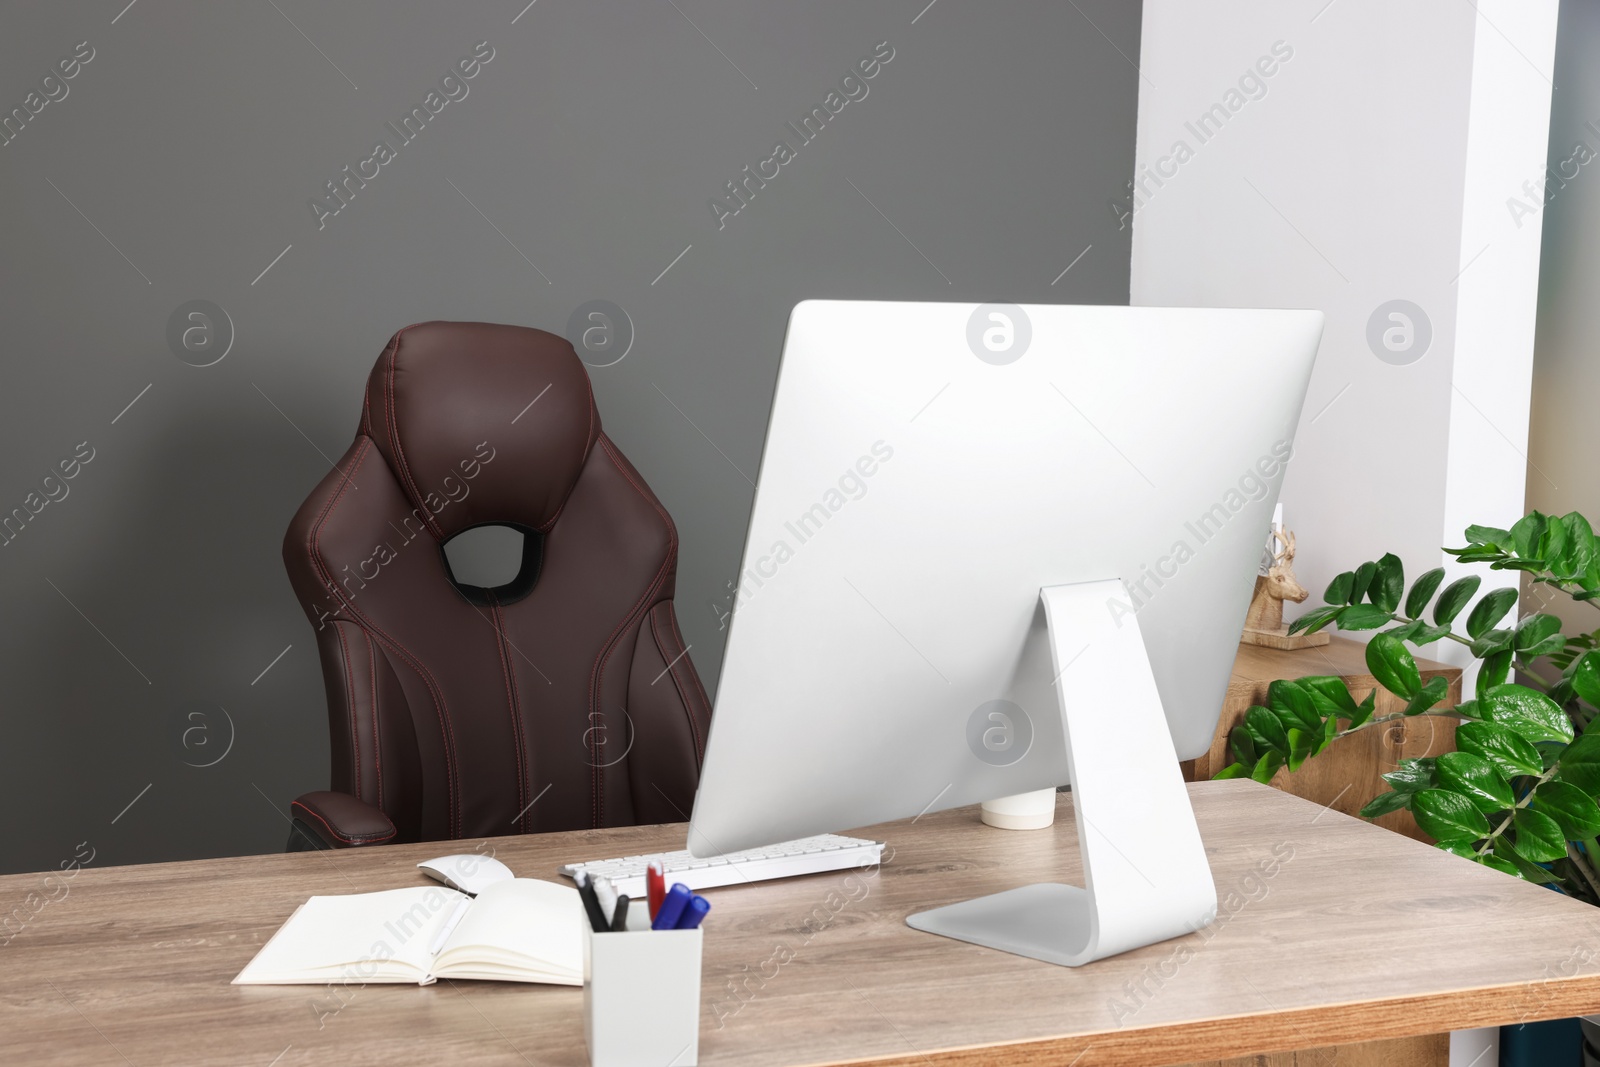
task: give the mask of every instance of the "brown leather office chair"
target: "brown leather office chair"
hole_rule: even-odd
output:
[[[332,742],[332,788],[293,800],[290,850],[446,839],[682,820],[691,809],[710,719],[709,701],[685,650],[673,609],[677,540],[672,520],[637,472],[603,433],[586,370],[567,341],[539,330],[493,324],[430,322],[405,328],[392,338],[370,374],[356,441],[300,508],[285,537],[284,558],[293,587],[316,630],[325,680]],[[489,588],[460,584],[452,575],[442,545],[463,530],[486,525],[507,525],[523,533],[521,569],[510,582]]]

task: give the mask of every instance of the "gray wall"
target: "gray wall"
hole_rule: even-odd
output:
[[[312,633],[283,576],[279,543],[292,512],[354,435],[364,375],[394,329],[431,318],[503,321],[562,331],[576,307],[600,298],[625,308],[637,336],[625,360],[592,372],[606,428],[664,499],[682,534],[678,607],[697,667],[713,686],[723,647],[717,612],[737,567],[787,313],[799,299],[825,297],[1126,303],[1129,239],[1106,206],[1132,173],[1140,9],[1130,0],[965,5],[953,2],[758,4],[703,0],[651,3],[227,3],[111,0],[93,4],[7,4],[0,25],[0,109],[40,107],[28,94],[83,40],[94,52],[0,151],[0,223],[6,353],[0,397],[0,513],[50,500],[0,551],[0,671],[5,693],[0,795],[8,812],[0,870],[52,868],[87,839],[105,864],[278,850],[289,798],[328,783],[326,711]],[[481,40],[494,56],[338,214],[319,221],[307,202],[371,150]],[[218,363],[168,343],[168,319],[189,300],[213,301],[231,322],[232,346]],[[894,55],[809,145],[787,131],[884,40]],[[782,138],[797,150],[778,177],[721,227],[708,202]],[[85,441],[94,458],[44,482]]]
[[[1543,223],[1539,313],[1529,436],[1527,508],[1560,515],[1576,509],[1600,524],[1600,432],[1593,415],[1593,400],[1600,395],[1600,358],[1597,354],[1595,296],[1600,287],[1600,175],[1600,72],[1593,59],[1600,44],[1600,6],[1586,0],[1562,0],[1558,35],[1547,176],[1529,175],[1531,192],[1521,191],[1517,214],[1526,226]],[[1600,615],[1592,604],[1576,603],[1544,586],[1525,586],[1523,612],[1546,611],[1562,616],[1568,633],[1600,627]],[[1526,207],[1544,199],[1542,218],[1528,216]]]

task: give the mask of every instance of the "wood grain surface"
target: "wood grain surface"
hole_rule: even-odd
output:
[[[986,828],[971,807],[865,830],[891,846],[883,867],[710,891],[702,995],[702,1065],[865,1063],[884,1065],[1161,1065],[1402,1037],[1600,1011],[1600,911],[1276,790],[1238,780],[1189,786],[1221,899],[1218,921],[1201,932],[1070,970],[916,932],[903,924],[907,913],[1036,880],[1079,881],[1075,826],[1067,793],[1051,830],[1018,832]],[[307,896],[422,884],[416,861],[478,845],[476,841],[82,870],[0,950],[0,1059],[7,1063],[232,1064],[289,1067],[311,1064],[585,1065],[579,989],[468,982],[430,986],[234,987],[228,982]],[[482,844],[520,875],[555,879],[559,863],[681,847],[681,825],[499,838]],[[0,877],[0,913],[41,889],[43,875]],[[1158,867],[1161,855],[1138,853],[1129,862]]]
[[[1351,815],[1388,787],[1380,775],[1396,769],[1402,759],[1434,755],[1453,750],[1456,720],[1429,716],[1376,726],[1336,742],[1293,774],[1281,769],[1271,782],[1275,787]],[[1406,702],[1379,687],[1365,664],[1365,644],[1336,635],[1326,646],[1289,651],[1240,644],[1211,751],[1185,764],[1186,779],[1205,780],[1233,762],[1227,738],[1252,704],[1264,704],[1271,681],[1314,675],[1341,676],[1358,702],[1377,687],[1375,717],[1401,712]],[[1443,704],[1452,706],[1460,701],[1461,669],[1418,658],[1423,680],[1442,675],[1450,684]],[[1378,818],[1376,824],[1427,842],[1409,811],[1400,810]]]

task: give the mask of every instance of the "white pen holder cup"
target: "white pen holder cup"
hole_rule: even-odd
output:
[[[701,930],[652,931],[645,929],[598,933],[584,928],[584,1017],[585,1039],[592,1067],[693,1067],[697,1065],[703,934]]]
[[[1057,798],[1055,789],[1051,788],[986,801],[981,804],[981,818],[984,823],[997,828],[1018,830],[1047,828],[1053,823]]]

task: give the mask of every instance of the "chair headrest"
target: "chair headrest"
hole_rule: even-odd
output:
[[[442,541],[471,526],[489,523],[519,525],[543,531],[555,522],[599,434],[600,425],[587,372],[568,340],[537,329],[484,323],[428,322],[406,327],[393,336],[368,378],[361,431],[372,438],[424,524]]]

